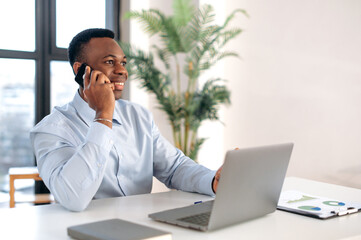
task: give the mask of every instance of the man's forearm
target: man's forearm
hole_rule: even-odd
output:
[[[103,158],[102,154],[94,154],[93,156],[89,156],[97,146],[91,146],[94,144],[87,143],[70,158],[65,164],[55,167],[54,164],[50,163],[51,159],[44,159],[37,162],[44,162],[43,164],[39,164],[39,171],[41,176],[49,187],[56,200],[69,210],[76,211],[81,211],[85,209],[93,198],[99,187],[103,178],[105,169],[105,160],[99,163],[98,159]],[[52,174],[46,174],[50,172]]]
[[[94,137],[100,138],[103,136],[87,136],[85,142],[77,147],[61,138],[57,136],[48,134],[39,133],[32,136],[33,143],[38,164],[40,175],[54,196],[57,201],[67,208],[73,211],[81,211],[85,209],[96,193],[103,178],[107,159],[109,156],[111,144],[99,144],[94,141]]]

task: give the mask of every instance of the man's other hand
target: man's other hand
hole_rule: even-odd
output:
[[[221,172],[223,167],[223,164],[217,171],[213,180],[212,186],[214,194],[215,193],[217,192],[218,183],[221,176]],[[239,150],[239,148],[235,148],[234,150]]]
[[[221,171],[223,167],[223,164],[217,171],[214,178],[213,183],[213,187],[212,185],[214,193],[218,192],[217,191],[218,183],[221,175]]]

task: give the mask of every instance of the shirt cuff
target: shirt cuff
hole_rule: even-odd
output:
[[[106,150],[110,152],[110,151],[114,144],[114,134],[112,130],[112,129],[101,123],[95,122],[93,122],[87,134],[86,139],[89,142],[91,142],[98,145]]]
[[[216,173],[216,171],[211,171],[201,178],[200,185],[203,190],[204,188],[204,194],[210,195],[211,196],[215,196],[215,192],[214,194],[212,186],[212,181]]]

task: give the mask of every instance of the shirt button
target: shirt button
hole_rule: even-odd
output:
[[[97,161],[97,166],[100,167],[102,166],[102,164],[98,162]]]
[[[108,142],[112,145],[115,143],[113,142],[115,141],[111,140]]]

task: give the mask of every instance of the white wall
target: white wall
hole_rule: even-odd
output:
[[[227,16],[234,8],[245,8],[251,18],[238,17],[239,23],[245,30],[242,36],[231,44],[230,48],[239,52],[244,60],[226,60],[225,78],[229,79],[229,86],[232,91],[232,106],[224,110],[226,126],[224,133],[224,151],[237,144],[242,147],[290,141],[294,142],[295,146],[289,169],[288,175],[296,176],[361,188],[361,13],[361,1],[355,0],[280,0],[276,1],[258,0],[249,0],[235,1],[225,0]]]

